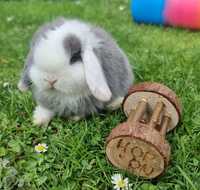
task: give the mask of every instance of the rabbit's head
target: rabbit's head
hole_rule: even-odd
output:
[[[101,61],[97,57],[94,52],[94,48],[100,48],[101,40],[96,37],[90,30],[89,25],[75,20],[66,22],[52,29],[49,29],[39,35],[35,42],[33,42],[34,46],[32,47],[33,55],[33,64],[30,70],[30,76],[31,80],[36,88],[42,91],[53,91],[62,93],[72,97],[81,96],[88,96],[92,94],[96,98],[101,101],[109,101],[112,95],[111,91],[108,85],[102,68]]]

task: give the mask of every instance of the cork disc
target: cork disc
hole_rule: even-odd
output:
[[[124,169],[138,176],[141,176],[149,179],[154,178],[160,175],[164,171],[165,167],[165,162],[163,157],[160,153],[155,147],[148,143],[144,141],[143,140],[127,136],[129,137],[119,137],[112,140],[111,140],[107,146],[106,151],[108,158],[114,166],[115,166],[121,169]]]
[[[181,116],[181,105],[176,95],[172,90],[165,86],[158,83],[145,82],[134,86],[130,89],[128,94],[123,103],[123,109],[127,117],[132,110],[135,109],[141,99],[144,98],[148,101],[148,114],[151,115],[155,106],[158,101],[162,101],[165,105],[165,111],[169,114],[171,118],[171,122],[168,128],[168,131],[173,129],[174,128],[175,128],[179,121]]]
[[[110,162],[115,166],[121,169],[124,169],[138,176],[141,176],[150,179],[154,178],[162,174],[168,164],[170,156],[170,146],[164,138],[157,130],[151,128],[147,125],[141,123],[137,123],[133,126],[126,122],[121,124],[114,128],[107,139],[106,150],[107,157]]]

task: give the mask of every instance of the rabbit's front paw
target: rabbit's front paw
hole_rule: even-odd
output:
[[[48,124],[51,120],[54,115],[55,114],[51,111],[41,106],[37,106],[34,112],[33,119],[33,124],[41,126],[39,125],[48,125]]]
[[[27,86],[24,82],[20,81],[19,82],[17,86],[20,91],[23,92],[27,91],[29,89],[28,84]]]

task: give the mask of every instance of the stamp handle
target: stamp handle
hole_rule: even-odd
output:
[[[161,135],[165,137],[168,127],[171,121],[171,117],[167,114],[165,114],[163,118],[163,121],[161,126],[161,130],[160,131]]]
[[[133,124],[138,121],[140,121],[140,120],[144,114],[146,110],[147,106],[147,101],[144,97],[138,104],[135,110],[132,110],[129,116],[128,121],[129,123]]]
[[[157,102],[157,103],[153,112],[149,125],[151,128],[155,128],[157,124],[158,125],[159,124],[160,116],[162,112],[164,107],[164,103],[161,101]]]

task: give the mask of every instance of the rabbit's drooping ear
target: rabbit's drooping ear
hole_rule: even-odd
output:
[[[99,61],[94,52],[91,48],[87,48],[84,52],[82,56],[85,70],[86,80],[90,90],[91,90],[92,93],[98,100],[103,101],[105,102],[110,100],[112,95],[111,91],[107,83],[103,70]]]

